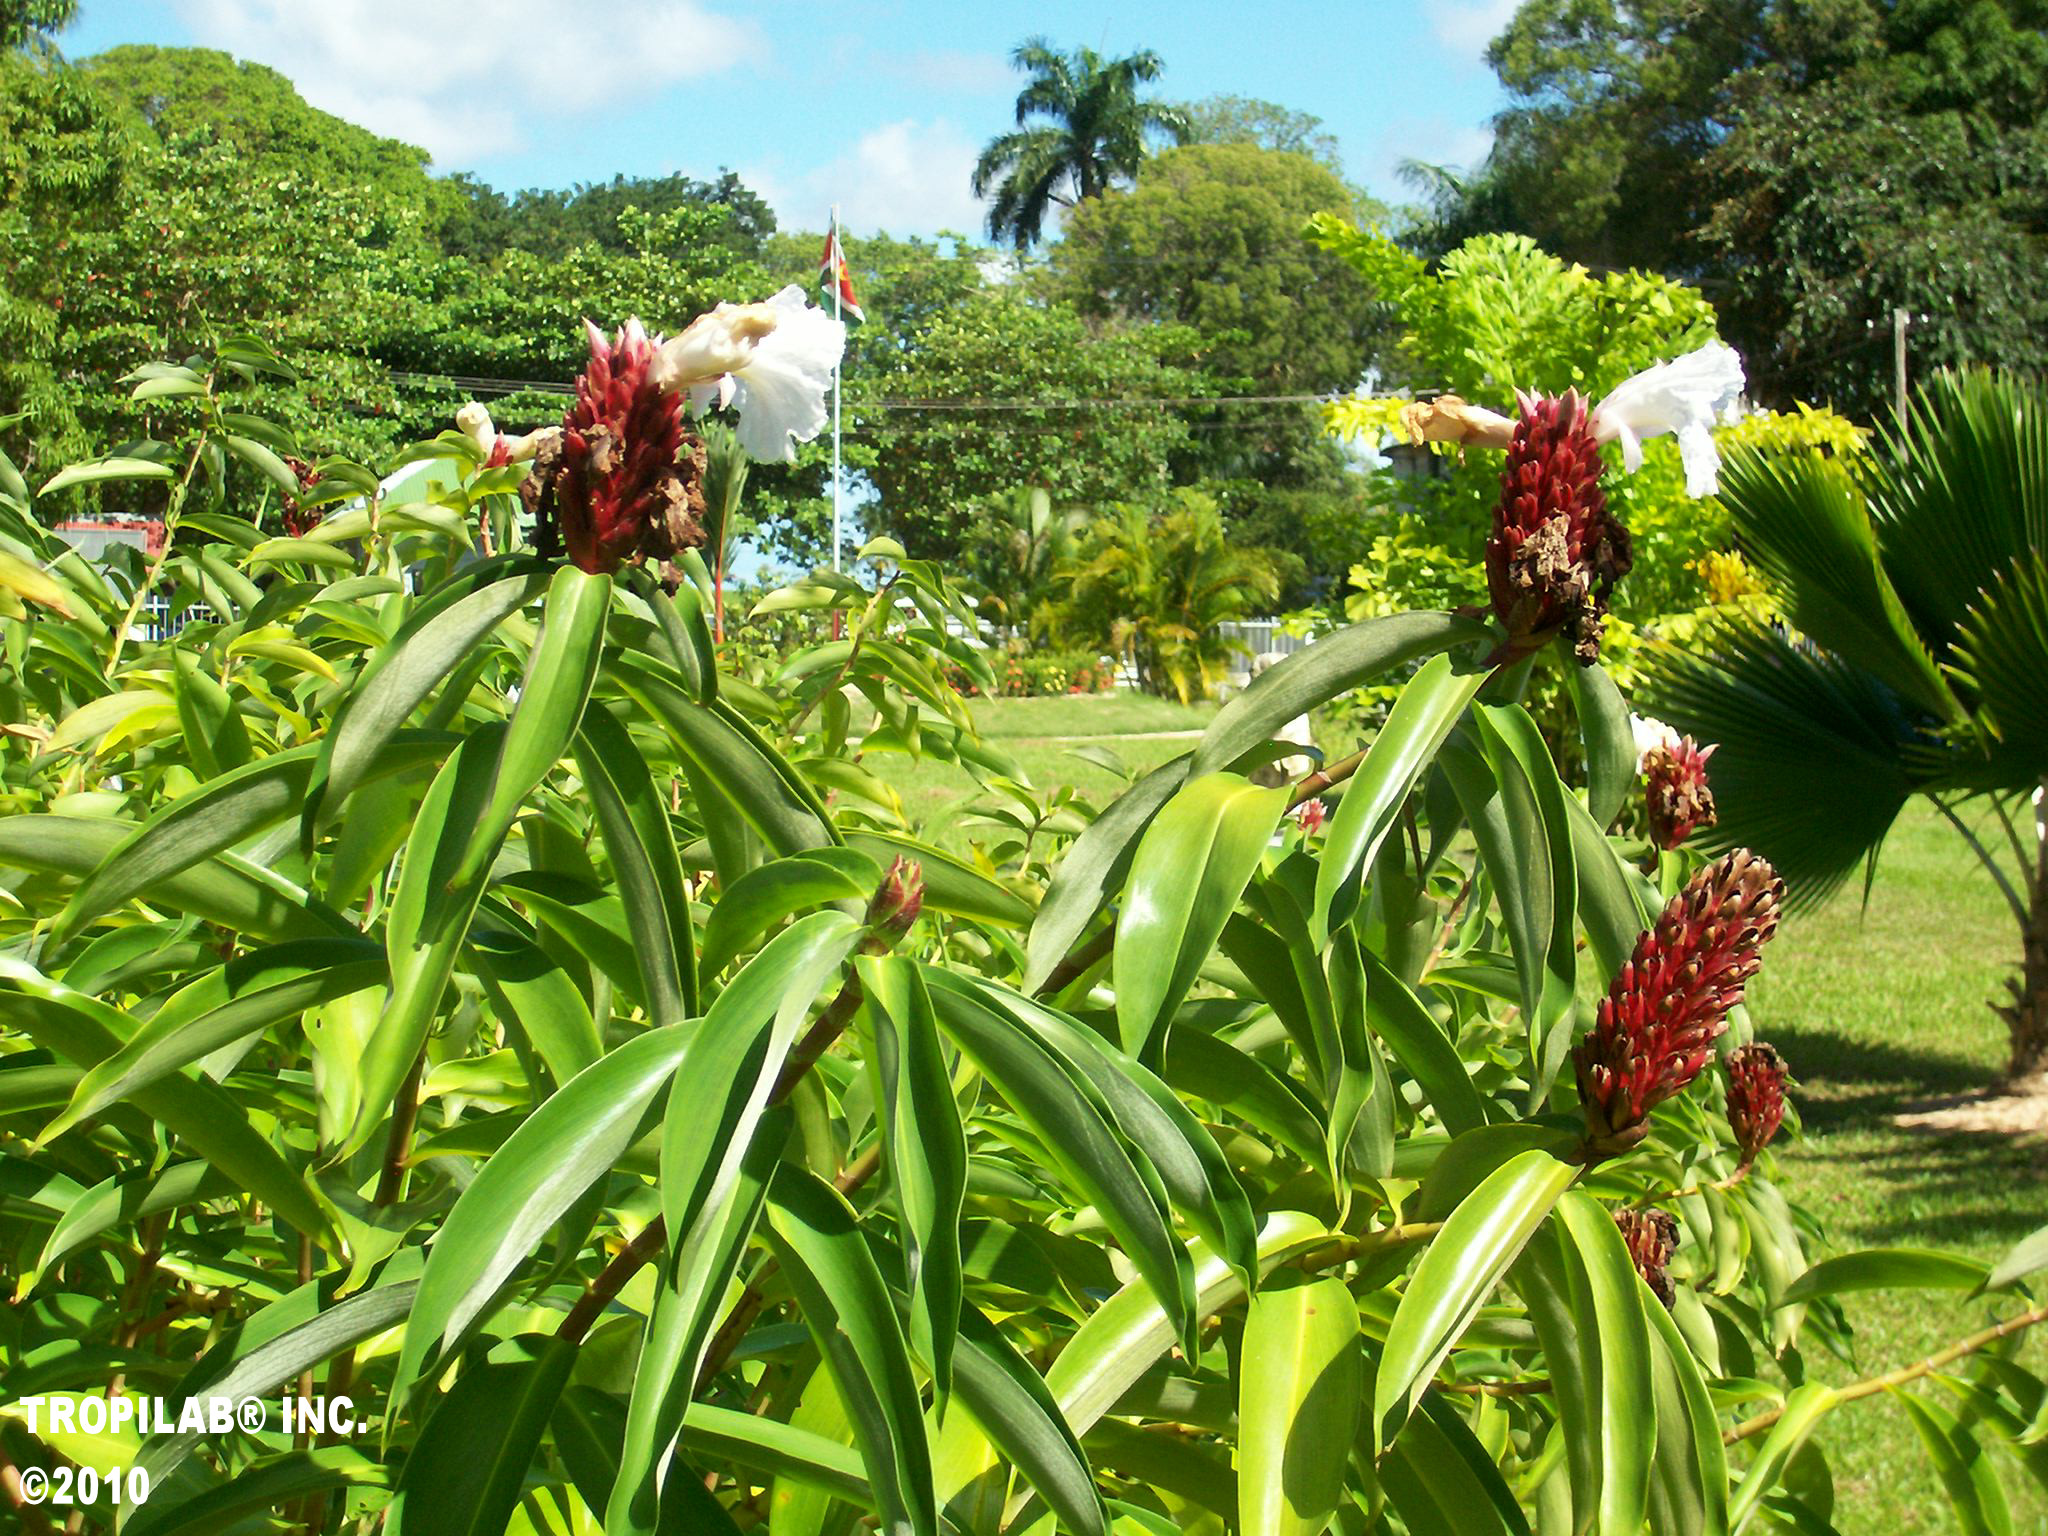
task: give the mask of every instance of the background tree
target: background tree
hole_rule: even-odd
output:
[[[1175,407],[1145,404],[1208,393],[1208,379],[1178,361],[1190,351],[1190,337],[1179,327],[1092,326],[1066,304],[1040,302],[1006,283],[978,289],[913,333],[893,362],[869,375],[871,388],[908,403],[883,413],[862,407],[858,433],[872,445],[877,530],[891,533],[916,557],[949,561],[959,554],[976,507],[1021,488],[1042,487],[1057,505],[1095,506],[1168,486],[1168,462],[1187,439],[1188,425]],[[917,402],[945,402],[943,409],[918,409]]]
[[[1340,143],[1319,116],[1262,99],[1227,93],[1209,96],[1186,106],[1188,125],[1183,143],[1191,145],[1214,144],[1250,144],[1266,150],[1305,155],[1339,176],[1343,169]]]
[[[1054,204],[1066,208],[1108,189],[1117,179],[1135,176],[1155,136],[1182,143],[1189,129],[1185,109],[1139,96],[1138,86],[1156,80],[1164,67],[1159,55],[1149,50],[1109,60],[1087,47],[1061,53],[1042,37],[1027,40],[1012,53],[1012,63],[1032,77],[1016,98],[1016,130],[998,136],[985,147],[973,171],[972,189],[977,198],[994,194],[988,217],[989,235],[1022,251],[1041,239],[1044,222]]]
[[[1753,384],[1765,400],[1813,399],[1867,413],[1882,402],[1891,309],[1927,316],[1912,340],[1919,365],[1981,359],[2038,365],[2048,304],[2048,161],[2043,124],[2048,102],[2048,8],[2038,0],[1737,0],[1705,7],[1680,0],[1527,0],[1488,54],[1511,96],[1487,164],[1442,192],[1419,237],[1433,251],[1488,229],[1525,232],[1569,260],[1655,270],[1708,285],[1722,309],[1724,335],[1750,359]]]

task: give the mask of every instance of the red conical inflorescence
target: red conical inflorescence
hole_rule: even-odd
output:
[[[1786,1066],[1780,1054],[1769,1044],[1758,1042],[1737,1048],[1728,1058],[1727,1114],[1743,1167],[1748,1167],[1779,1130],[1785,1109]]]
[[[1636,1270],[1667,1309],[1673,1302],[1675,1289],[1667,1268],[1678,1246],[1679,1228],[1676,1219],[1661,1209],[1624,1208],[1614,1211],[1614,1219],[1622,1235]]]
[[[1664,745],[1652,746],[1643,756],[1643,770],[1646,780],[1646,814],[1651,839],[1655,847],[1669,851],[1682,845],[1694,831],[1714,826],[1716,819],[1715,803],[1708,784],[1707,761],[1716,749],[1712,745],[1702,750],[1689,735]]]
[[[1521,397],[1522,412],[1511,439],[1485,559],[1493,611],[1510,636],[1500,660],[1512,660],[1532,653],[1561,631],[1567,636],[1581,665],[1597,660],[1607,597],[1633,561],[1628,531],[1609,511],[1600,483],[1603,464],[1582,398],[1573,391],[1554,398]]]
[[[1746,850],[1736,850],[1699,871],[1641,937],[1598,1009],[1595,1026],[1574,1050],[1576,1074],[1589,1133],[1587,1151],[1594,1158],[1616,1155],[1642,1140],[1650,1111],[1688,1086],[1700,1070],[1759,962],[1761,948],[1776,930],[1784,887],[1768,863]]]
[[[703,542],[702,447],[683,432],[680,397],[659,388],[649,374],[659,342],[630,320],[610,343],[596,327],[589,326],[590,362],[576,382],[576,403],[565,413],[560,441],[537,457],[535,478],[552,500],[553,524],[570,559],[585,571],[608,572],[639,557],[664,561]]]

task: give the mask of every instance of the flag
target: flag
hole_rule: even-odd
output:
[[[827,238],[821,255],[819,281],[823,307],[827,313],[836,313],[850,325],[864,322],[865,316],[855,296],[849,267],[835,229]]]

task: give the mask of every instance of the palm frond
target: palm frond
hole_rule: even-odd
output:
[[[2048,762],[2048,554],[2037,548],[2031,558],[2013,562],[1968,611],[1957,635],[1954,668],[1978,698],[1994,746],[1991,756],[2010,763],[2011,789],[2016,791],[2037,785]]]
[[[1933,713],[1953,721],[1963,713],[1911,623],[1883,565],[1862,488],[1842,464],[1810,454],[1783,455],[1752,452],[1739,455],[1724,470],[1722,495],[1737,533],[1754,564],[1775,583],[1792,624],[1823,647],[1868,668],[1898,692]]]
[[[1936,373],[1917,393],[1909,428],[1887,435],[1871,487],[1870,511],[1879,528],[1887,569],[1923,637],[1938,656],[1948,648],[1981,592],[2005,570],[2017,551],[2048,549],[2048,389],[2039,380],[1983,369]]]
[[[1694,651],[1668,645],[1652,648],[1637,696],[1646,710],[1702,742],[1718,744],[1709,773],[1720,821],[1703,841],[1716,848],[1749,846],[1778,867],[1794,903],[1811,904],[1827,896],[1877,849],[1903,806],[1920,788],[1905,766],[1904,749],[1924,736],[1914,716],[1878,678],[1833,656],[1762,626],[1728,625],[1715,631]]]

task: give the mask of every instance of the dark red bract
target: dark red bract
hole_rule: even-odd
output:
[[[590,362],[576,382],[576,403],[565,413],[559,446],[536,461],[536,475],[548,479],[556,527],[568,557],[586,572],[609,572],[640,556],[663,560],[703,542],[701,493],[693,460],[677,461],[685,443],[680,397],[660,390],[649,378],[657,343],[631,320],[609,344],[595,327],[589,327]]]
[[[1690,736],[1671,744],[1652,747],[1644,754],[1643,768],[1646,779],[1645,807],[1651,840],[1659,849],[1672,850],[1683,844],[1695,831],[1714,826],[1716,819],[1714,799],[1708,784],[1707,763],[1715,748],[1700,749]]]
[[[1574,390],[1559,398],[1522,398],[1522,413],[1510,443],[1485,561],[1493,610],[1510,637],[1499,660],[1512,660],[1532,653],[1558,633],[1566,634],[1581,665],[1597,660],[1608,594],[1633,563],[1628,532],[1610,513],[1600,483],[1603,461],[1592,434],[1584,401]]]
[[[1745,850],[1736,850],[1701,870],[1667,906],[1653,927],[1642,935],[1598,1009],[1595,1026],[1573,1051],[1576,1074],[1589,1131],[1588,1150],[1593,1157],[1614,1156],[1642,1140],[1650,1111],[1691,1084],[1725,1026],[1727,1011],[1742,1000],[1744,984],[1758,967],[1761,948],[1776,930],[1784,887],[1767,862]]]
[[[1727,1113],[1743,1166],[1748,1166],[1779,1130],[1785,1109],[1786,1066],[1780,1054],[1767,1043],[1757,1042],[1736,1049],[1728,1059]]]
[[[1679,1228],[1676,1219],[1662,1209],[1623,1208],[1613,1213],[1636,1270],[1660,1301],[1668,1308],[1673,1301],[1676,1291],[1667,1267],[1678,1246]]]

